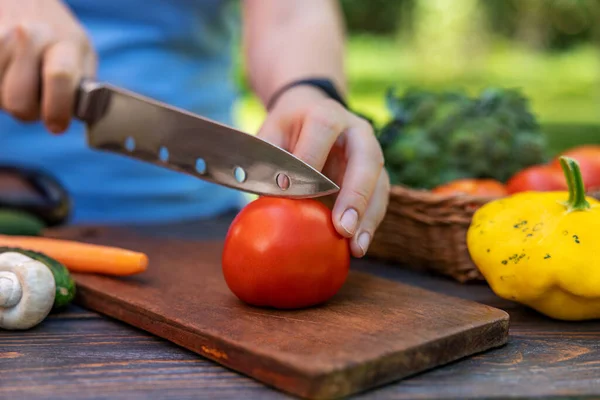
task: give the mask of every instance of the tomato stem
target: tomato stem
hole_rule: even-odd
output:
[[[577,161],[569,157],[561,156],[559,159],[560,163],[566,178],[569,192],[569,198],[565,204],[568,208],[568,211],[580,211],[592,208],[586,198],[586,192],[580,168]]]

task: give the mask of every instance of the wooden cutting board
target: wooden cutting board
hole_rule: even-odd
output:
[[[228,289],[222,276],[220,262],[221,242],[188,241],[142,237],[126,230],[91,230],[64,230],[52,235],[94,243],[115,245],[148,253],[150,261],[148,272],[132,277],[120,278],[75,274],[78,287],[76,302],[85,307],[122,321],[161,337],[271,386],[301,397],[322,399],[337,398],[366,390],[507,343],[509,319],[504,311],[353,271],[341,291],[327,305],[298,311],[281,311],[251,307],[240,302]]]

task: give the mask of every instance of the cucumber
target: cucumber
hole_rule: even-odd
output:
[[[69,271],[63,264],[52,258],[42,253],[16,247],[12,247],[0,246],[0,253],[9,252],[17,252],[40,262],[47,266],[51,271],[54,277],[56,288],[56,293],[53,308],[55,310],[62,308],[71,303],[76,293],[76,287],[75,282],[72,278]]]
[[[0,234],[11,235],[36,236],[40,236],[42,231],[46,226],[42,220],[34,215],[23,211],[10,209],[0,209]]]

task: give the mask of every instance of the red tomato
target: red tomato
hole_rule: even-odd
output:
[[[460,194],[466,194],[480,196],[505,196],[507,193],[504,185],[499,181],[492,179],[460,179],[438,186],[431,191],[438,194],[447,194],[451,195]]]
[[[512,176],[508,181],[506,187],[509,194],[526,191],[553,191],[568,190],[566,179],[561,168],[550,165],[536,165],[524,169]]]
[[[332,222],[331,212],[324,204],[312,199],[288,199],[261,197],[247,205],[235,218],[227,233],[222,258],[222,268],[226,282],[230,290],[241,300],[252,305],[288,309],[309,307],[326,301],[336,294],[347,278],[351,256],[348,239],[337,233]]]
[[[584,184],[587,189],[600,186],[600,145],[581,145],[567,150],[560,155],[569,157],[575,159],[578,163],[580,167]],[[552,162],[551,165],[557,168],[561,168],[559,160],[557,156]]]

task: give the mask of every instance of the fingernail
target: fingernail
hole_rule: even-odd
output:
[[[54,124],[50,124],[48,127],[49,131],[54,134],[57,134],[61,132],[63,128],[58,125]]]
[[[358,219],[358,215],[355,209],[348,209],[343,214],[340,222],[342,226],[347,233],[351,235],[354,234],[356,227]]]
[[[364,232],[359,235],[357,242],[358,245],[361,249],[363,255],[365,255],[370,244],[371,237],[369,233],[368,232]]]

